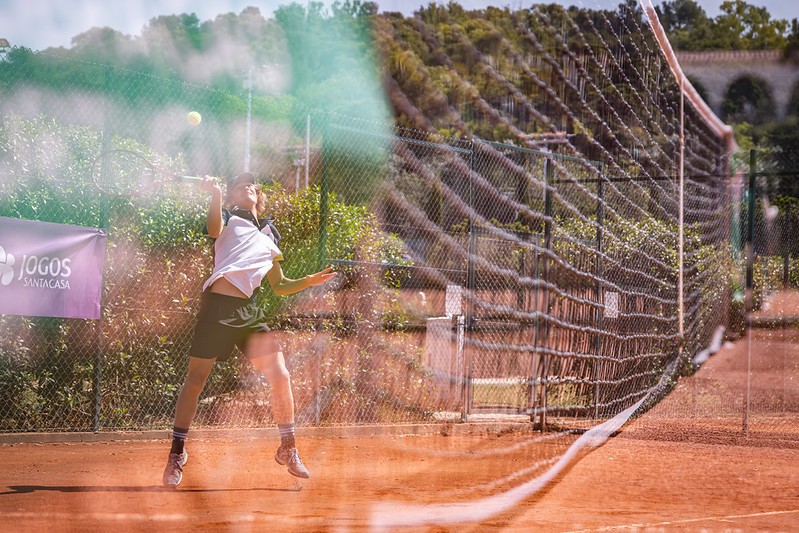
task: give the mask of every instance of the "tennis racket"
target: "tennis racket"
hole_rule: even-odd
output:
[[[188,176],[175,173],[157,165],[138,152],[122,149],[117,149],[102,152],[94,162],[92,169],[92,181],[99,190],[107,195],[119,197],[133,197],[142,195],[164,184],[181,182],[188,183],[200,183],[203,178],[195,176]]]

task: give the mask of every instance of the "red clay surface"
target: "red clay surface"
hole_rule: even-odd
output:
[[[313,478],[296,481],[272,460],[277,437],[248,437],[190,438],[184,481],[177,490],[162,490],[160,480],[168,445],[166,440],[0,445],[0,529],[11,531],[253,531],[375,531],[373,512],[378,502],[436,503],[461,502],[465,513],[471,505],[489,506],[487,498],[540,475],[552,462],[533,470],[530,465],[563,453],[574,437],[548,440],[531,431],[501,431],[479,429],[409,436],[369,435],[325,436],[299,431],[300,450]],[[665,400],[599,448],[583,455],[539,492],[526,496],[507,510],[476,522],[426,525],[396,531],[789,531],[799,529],[799,332],[795,327],[781,330],[753,330],[751,340],[745,338],[720,350],[692,377],[683,379]],[[743,431],[747,367],[752,368],[747,435]]]

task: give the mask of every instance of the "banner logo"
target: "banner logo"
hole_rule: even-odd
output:
[[[23,256],[20,271],[17,280],[22,281],[24,286],[43,287],[48,287],[52,289],[69,289],[70,287],[68,279],[72,272],[70,265],[72,260],[68,258],[51,257]]]
[[[14,276],[14,271],[13,267],[15,263],[15,257],[9,253],[7,254],[4,248],[0,244],[0,284],[5,286],[10,284]]]

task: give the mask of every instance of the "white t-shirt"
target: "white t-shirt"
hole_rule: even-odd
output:
[[[236,215],[231,215],[221,233],[216,239],[214,244],[215,256],[213,272],[203,285],[203,292],[217,280],[224,277],[249,298],[259,286],[267,272],[272,268],[273,262],[283,260],[283,255],[273,240],[271,227],[266,223],[261,230],[251,221]]]

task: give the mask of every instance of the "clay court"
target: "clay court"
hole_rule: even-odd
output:
[[[629,422],[600,448],[578,454],[549,484],[505,508],[496,499],[547,470],[551,463],[530,468],[542,451],[563,453],[568,446],[559,439],[547,439],[523,425],[496,422],[447,426],[331,428],[300,430],[301,450],[313,478],[296,481],[272,460],[277,433],[199,432],[189,442],[190,459],[178,490],[163,490],[159,482],[167,450],[167,434],[48,435],[6,435],[0,450],[0,516],[7,531],[180,531],[190,528],[203,531],[520,531],[531,530],[554,531],[789,531],[799,525],[799,422],[796,415],[799,398],[799,333],[795,327],[752,330],[751,337],[727,344],[692,376],[682,380],[667,398],[643,416]],[[426,516],[426,509],[404,504],[444,505],[465,511],[457,515],[468,519],[470,508],[487,515],[460,523],[441,523],[423,519],[411,528],[390,526],[400,516],[384,516],[387,503],[399,515]],[[747,433],[743,431],[747,367],[752,369]]]

